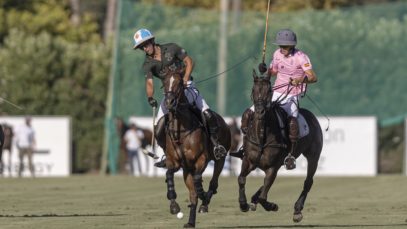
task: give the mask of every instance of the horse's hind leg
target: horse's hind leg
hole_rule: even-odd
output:
[[[175,171],[172,169],[168,169],[166,173],[167,192],[167,199],[170,200],[170,213],[173,214],[177,214],[179,211],[180,213],[180,208],[177,202],[176,201],[177,195],[175,191],[174,179],[174,175]]]
[[[261,186],[255,194],[254,193],[251,199],[250,209],[253,211],[256,211],[256,208],[260,194],[264,186]]]
[[[206,194],[206,199],[202,204],[199,209],[200,214],[201,213],[205,213],[208,212],[208,206],[210,202],[213,195],[217,193],[218,184],[218,180],[221,173],[223,169],[225,161],[225,158],[221,158],[223,159],[216,160],[214,164],[214,169],[212,179],[211,179],[208,191]]]
[[[294,210],[293,221],[295,222],[299,222],[302,220],[303,216],[301,210],[302,212],[307,195],[311,188],[313,184],[313,177],[315,174],[318,165],[318,161],[319,157],[317,158],[311,158],[313,159],[307,158],[308,161],[307,172],[306,180],[304,182],[303,190],[300,195],[294,206]]]
[[[264,179],[264,184],[260,194],[258,198],[258,201],[266,211],[278,211],[278,205],[272,202],[268,202],[267,199],[267,197],[269,190],[274,182],[276,177],[278,168],[273,167],[266,169],[266,175]]]

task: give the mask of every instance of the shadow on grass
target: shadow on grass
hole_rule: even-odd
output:
[[[126,214],[37,214],[33,214],[29,215],[27,214],[25,215],[0,215],[0,218],[34,218],[53,217],[96,217],[115,216],[122,216]]]
[[[268,225],[248,226],[239,226],[221,227],[218,228],[351,228],[355,227],[362,228],[367,227],[365,228],[372,227],[384,227],[382,228],[389,227],[396,227],[400,226],[401,227],[406,228],[407,224],[407,223],[401,223],[399,224],[367,224],[343,225],[332,225],[326,224],[328,225]]]

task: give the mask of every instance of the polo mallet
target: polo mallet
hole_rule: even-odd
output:
[[[158,159],[160,158],[156,155],[155,150],[155,130],[154,126],[155,128],[154,122],[155,124],[155,115],[156,107],[153,107],[153,126],[152,137],[151,142],[152,152],[147,151],[146,149],[142,148],[141,149],[144,154],[153,158],[154,159]]]
[[[143,148],[141,148],[141,150],[144,154],[153,158],[153,159],[157,159],[160,158],[156,155],[150,152]]]
[[[152,137],[151,141],[152,153],[154,155],[154,159],[158,159],[159,158],[156,154],[155,143],[155,129],[156,113],[156,107],[153,107],[153,126]]]
[[[267,42],[266,42],[268,30],[269,13],[270,5],[270,0],[268,0],[267,13],[266,19],[266,23],[264,37],[263,51],[262,54],[262,63],[265,63],[265,59],[266,45]]]
[[[1,97],[0,98],[0,103],[3,102],[5,102],[20,110],[23,110],[23,108],[9,101],[8,100]]]

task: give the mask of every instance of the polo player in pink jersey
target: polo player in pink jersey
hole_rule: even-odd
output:
[[[263,74],[271,75],[276,77],[273,94],[272,101],[279,101],[280,105],[288,114],[289,134],[289,138],[292,144],[292,151],[294,150],[299,136],[299,127],[297,117],[298,119],[299,110],[298,101],[302,92],[303,84],[308,84],[317,82],[317,77],[314,71],[313,71],[311,62],[308,56],[303,52],[295,47],[297,43],[297,38],[295,33],[289,29],[283,29],[278,32],[274,44],[280,46],[274,53],[269,68],[263,62],[259,66],[259,71]],[[252,106],[244,112],[242,116],[241,127],[243,134],[246,134],[250,119],[254,112],[254,106]],[[242,149],[235,153],[231,153],[232,156],[242,157],[243,153],[243,149]],[[295,163],[295,158],[291,157],[289,161],[291,163]],[[293,167],[290,165],[286,165],[287,168]],[[290,158],[292,152],[289,155]]]

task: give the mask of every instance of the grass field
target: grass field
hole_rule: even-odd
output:
[[[50,228],[174,228],[182,228],[188,217],[188,195],[182,180],[178,178],[175,179],[179,203],[185,215],[181,221],[169,213],[169,204],[166,198],[166,186],[163,178],[140,178],[121,176],[108,177],[90,176],[75,176],[68,178],[60,178],[12,179],[6,178],[0,179],[0,228],[33,228],[37,229]],[[407,177],[399,176],[381,176],[372,178],[347,178],[317,177],[303,211],[304,219],[298,225],[292,222],[293,205],[302,190],[303,177],[278,177],[269,194],[268,199],[279,204],[279,212],[267,212],[259,206],[255,212],[241,213],[238,207],[237,177],[221,178],[218,193],[212,200],[208,214],[198,214],[196,228],[203,228],[386,228],[407,228]],[[249,199],[262,182],[262,178],[249,177],[246,190]],[[204,177],[205,190],[210,178]]]

